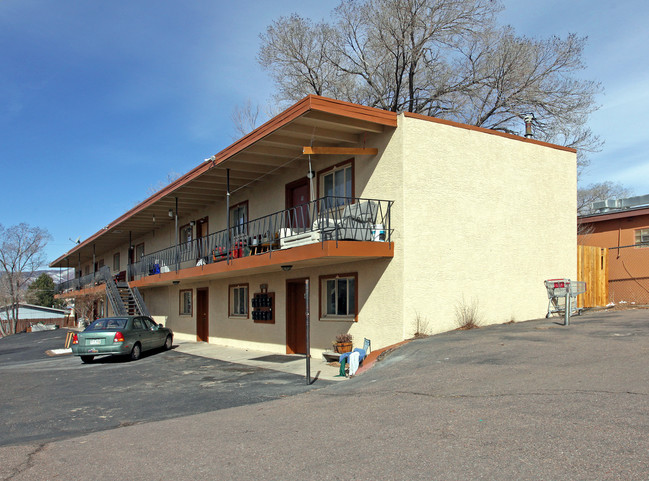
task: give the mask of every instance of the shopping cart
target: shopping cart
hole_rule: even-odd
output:
[[[557,313],[565,316],[567,303],[570,315],[581,315],[582,308],[577,308],[577,296],[586,292],[586,282],[580,281],[572,281],[569,279],[552,279],[544,281],[549,301],[546,318],[549,318],[552,314]]]

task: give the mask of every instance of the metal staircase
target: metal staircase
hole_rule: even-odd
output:
[[[131,288],[127,282],[122,282],[116,283],[112,276],[109,274],[104,276],[106,287],[106,294],[114,313],[119,316],[132,315],[144,315],[149,316],[150,314],[139,291],[136,287]]]

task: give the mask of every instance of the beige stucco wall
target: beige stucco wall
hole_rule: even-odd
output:
[[[351,332],[359,346],[364,337],[371,338],[374,349],[409,338],[419,329],[433,334],[455,328],[456,307],[475,305],[484,324],[543,317],[548,302],[542,280],[554,277],[576,277],[576,159],[573,153],[496,135],[408,117],[400,115],[398,129],[366,137],[367,145],[380,148],[377,156],[358,156],[354,161],[356,197],[394,200],[391,217],[395,250],[393,259],[372,260],[305,269],[251,276],[243,275],[223,280],[183,280],[181,285],[143,289],[144,299],[155,319],[174,329],[177,338],[196,340],[196,316],[179,316],[179,290],[192,288],[195,307],[197,287],[209,287],[209,338],[212,343],[284,353],[286,349],[286,279],[309,277],[311,282],[311,340],[314,354],[329,348],[336,333]],[[321,320],[318,316],[319,275],[358,272],[359,311],[358,322]],[[257,218],[285,208],[285,185],[304,176],[308,168],[307,159],[298,159],[282,172],[233,193],[231,205],[248,200],[250,218]],[[252,319],[228,318],[228,285],[248,282],[250,295],[259,291],[259,284],[267,284],[276,297],[276,324],[253,323]],[[225,228],[225,198],[196,213],[180,213],[178,226],[208,215],[210,233]],[[150,234],[132,241],[134,245],[144,242],[146,254],[168,247],[176,240],[173,224],[168,222]],[[347,157],[313,156],[312,167],[316,172],[344,161]],[[127,258],[127,245],[120,246],[123,269]],[[112,251],[103,255],[112,268]]]
[[[545,316],[547,300],[543,279],[561,277],[576,278],[576,155],[569,152],[472,130],[401,116],[398,123],[404,134],[403,156],[405,220],[402,233],[405,245],[403,295],[405,324],[419,316],[426,324],[430,333],[439,332],[455,328],[456,306],[475,306],[483,323],[500,323],[512,320],[520,321]]]

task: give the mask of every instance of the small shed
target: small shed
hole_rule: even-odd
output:
[[[74,325],[74,318],[70,316],[69,310],[46,307],[24,303],[18,304],[18,322],[16,328],[16,332],[22,332],[33,325],[38,323],[49,324],[54,324],[61,327]],[[11,304],[0,307],[0,319],[6,322],[12,308]]]

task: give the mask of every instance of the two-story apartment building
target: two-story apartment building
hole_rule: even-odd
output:
[[[116,289],[102,284],[108,276],[137,289],[151,315],[173,329],[177,337],[285,353],[304,353],[307,280],[311,346],[315,351],[329,349],[336,334],[349,331],[358,342],[368,337],[376,349],[411,337],[419,327],[434,333],[454,329],[459,306],[473,306],[484,324],[543,317],[548,306],[543,279],[576,276],[576,155],[575,150],[520,137],[415,114],[400,114],[310,95],[203,163],[124,214],[52,263],[53,267],[76,267],[80,277],[61,286],[65,298],[97,292],[104,296],[107,314],[115,310]]]

